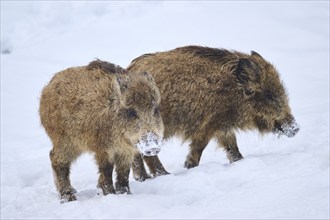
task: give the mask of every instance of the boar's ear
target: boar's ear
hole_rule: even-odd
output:
[[[110,95],[111,105],[119,106],[119,109],[122,106],[124,106],[124,98],[122,94],[122,89],[120,84],[121,84],[120,80],[118,80],[117,74],[115,78],[113,78],[113,89]],[[117,100],[114,102],[112,101]]]
[[[154,78],[151,76],[152,75],[147,72],[141,72],[143,73],[139,73],[146,78],[149,82],[154,82]]]
[[[251,56],[257,58],[262,58],[263,60],[263,57],[258,53],[254,51],[251,51]]]
[[[242,86],[245,95],[249,96],[253,95],[258,84],[260,80],[259,69],[257,65],[252,61],[248,59],[243,58],[238,61],[236,72],[236,76],[240,85]]]
[[[116,78],[120,88],[121,93],[124,93],[128,86],[127,83],[127,77],[125,75],[121,74],[116,74]]]

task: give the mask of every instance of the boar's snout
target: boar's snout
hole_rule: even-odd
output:
[[[300,128],[299,126],[294,119],[290,119],[292,120],[285,121],[281,123],[277,122],[275,124],[275,128],[273,129],[273,133],[278,135],[279,138],[283,134],[290,138],[293,137],[299,132]]]
[[[152,132],[149,132],[145,135],[144,135],[141,137],[136,145],[139,151],[145,156],[154,156],[158,154],[160,152],[163,138],[160,136]]]

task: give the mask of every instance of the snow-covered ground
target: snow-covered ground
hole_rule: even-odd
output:
[[[1,1],[1,219],[70,219],[151,218],[248,219],[329,219],[329,1],[192,1],[143,2],[117,1]],[[143,182],[136,182],[131,176],[130,183],[132,195],[120,195],[100,196],[96,195],[97,169],[92,155],[85,154],[73,165],[71,178],[73,186],[78,190],[78,201],[60,204],[56,192],[49,159],[50,141],[40,124],[38,113],[40,92],[54,73],[71,66],[84,65],[97,57],[126,67],[132,59],[144,53],[168,50],[190,44],[239,50],[245,52],[255,50],[276,65],[287,88],[293,113],[301,127],[300,133],[292,139],[284,138],[278,139],[270,134],[261,138],[256,132],[239,133],[238,138],[239,148],[246,159],[230,165],[223,151],[216,148],[213,140],[203,153],[200,166],[189,170],[182,168],[189,145],[176,138],[166,141],[159,155],[165,167],[172,174]]]

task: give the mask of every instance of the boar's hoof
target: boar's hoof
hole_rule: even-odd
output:
[[[171,174],[168,172],[164,169],[158,170],[160,169],[156,169],[155,172],[154,177],[165,175]]]
[[[242,157],[238,158],[236,157],[234,158],[229,159],[229,162],[232,163],[236,162],[245,158]]]
[[[117,186],[116,189],[116,194],[126,194],[124,193],[128,194],[131,194],[129,187],[125,186]]]
[[[244,157],[238,152],[234,153],[236,154],[232,154],[228,155],[228,160],[229,158],[230,163],[233,163],[240,160],[244,159]]]
[[[134,174],[133,176],[136,181],[142,182],[146,180],[147,179],[153,178],[148,174],[146,172],[145,174],[141,174],[141,175]]]
[[[73,201],[77,200],[75,195],[74,192],[76,190],[70,190],[72,189],[64,191],[63,191],[60,196],[60,200],[62,204],[65,203],[72,201]]]
[[[184,167],[188,169],[193,168],[199,165],[197,164],[199,163],[197,163],[190,159],[187,159],[184,164]]]
[[[105,184],[101,185],[98,185],[98,189],[101,189],[103,194],[103,195],[107,196],[105,195],[111,194],[115,194],[115,190],[112,184]],[[100,192],[97,193],[100,194]]]

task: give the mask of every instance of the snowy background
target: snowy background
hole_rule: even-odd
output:
[[[91,1],[1,1],[1,219],[70,219],[151,218],[248,219],[329,219],[329,1],[197,1],[189,2],[159,1],[125,2]],[[131,175],[130,184],[133,195],[96,196],[97,169],[92,155],[85,154],[73,165],[71,179],[78,192],[78,201],[60,205],[53,180],[49,157],[51,143],[40,124],[38,113],[39,99],[42,88],[46,85],[54,73],[72,66],[85,65],[97,57],[126,67],[131,60],[144,53],[163,51],[190,44],[233,49],[248,53],[254,49],[277,67],[289,93],[292,111],[301,127],[300,133],[291,140],[285,137],[278,139],[270,134],[261,138],[256,132],[238,133],[238,144],[245,159],[230,165],[223,151],[216,148],[213,140],[203,153],[199,167],[188,170],[182,168],[189,145],[176,138],[167,141],[159,155],[165,167],[172,174],[143,182],[136,182]]]

